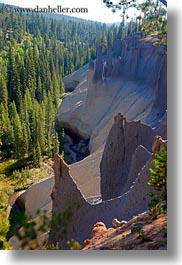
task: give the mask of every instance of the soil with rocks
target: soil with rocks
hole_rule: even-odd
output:
[[[157,217],[158,218],[153,220],[148,211],[140,214],[134,217],[120,227],[114,228],[106,228],[105,224],[101,222],[96,223],[93,228],[92,233],[92,237],[84,241],[84,245],[83,250],[167,250],[167,215],[165,212]]]

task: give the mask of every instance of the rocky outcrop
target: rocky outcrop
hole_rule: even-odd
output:
[[[144,146],[140,145],[139,145],[134,152],[132,156],[130,167],[126,182],[125,181],[124,186],[122,192],[123,193],[124,193],[128,191],[135,181],[135,179],[138,174],[141,170],[146,164],[152,156],[152,153],[147,150]]]
[[[91,60],[89,63],[89,67],[87,75],[87,84],[88,90],[91,89],[93,77],[94,71],[94,62]]]
[[[54,167],[55,173],[55,184],[52,195],[53,203],[53,215],[63,213],[69,211],[69,215],[71,212],[71,219],[68,223],[64,219],[63,224],[67,223],[66,230],[66,234],[61,238],[63,226],[59,225],[59,227],[52,226],[49,238],[49,244],[56,243],[58,242],[60,247],[63,249],[68,249],[67,241],[71,238],[77,240],[82,244],[85,239],[89,237],[89,232],[92,229],[93,225],[99,221],[104,222],[106,226],[110,226],[114,218],[128,220],[133,216],[147,209],[149,200],[148,196],[146,194],[149,189],[147,182],[149,178],[149,173],[150,161],[145,165],[136,178],[135,182],[128,192],[119,197],[92,205],[87,202],[70,174],[70,170],[61,157],[56,154]],[[73,206],[68,208],[68,202]],[[64,216],[69,216],[65,214]]]
[[[107,200],[118,196],[122,194],[126,184],[128,180],[129,172],[131,167],[131,163],[136,164],[135,167],[136,172],[134,173],[139,173],[142,167],[140,167],[143,161],[142,161],[138,162],[138,157],[134,156],[134,154],[138,146],[141,145],[145,146],[147,149],[151,151],[152,144],[153,142],[154,132],[152,128],[140,122],[127,122],[125,118],[119,113],[114,119],[114,123],[112,127],[108,136],[102,158],[100,166],[101,178],[101,194],[103,200]],[[140,154],[145,156],[145,152],[148,153],[147,151],[144,151],[144,155],[141,151]],[[132,158],[135,159],[137,160],[133,161],[132,162]],[[139,159],[143,160],[143,156]],[[132,175],[136,177],[137,174]],[[131,181],[130,185],[133,183]],[[144,162],[142,166],[145,164]]]
[[[103,66],[102,51],[102,45],[100,45],[97,50],[96,61],[95,69],[93,77],[93,83],[96,83],[102,81],[103,75]]]
[[[86,199],[87,198],[93,196],[99,196],[100,194],[100,169],[99,167],[103,152],[103,147],[101,147],[101,148],[81,161],[78,162],[71,165],[70,166],[70,173],[79,188]]]
[[[98,47],[96,62],[90,62],[88,74],[71,94],[64,98],[59,109],[58,119],[62,127],[69,128],[77,133],[84,139],[90,139],[89,148],[90,152],[95,152],[98,148],[104,144],[106,140],[112,125],[113,116],[120,112],[130,121],[134,121],[141,120],[141,122],[157,129],[159,128],[161,120],[165,114],[167,102],[166,95],[167,88],[166,65],[166,56],[163,52],[163,48],[154,46],[156,38],[143,38],[139,35],[129,36],[123,40],[116,40],[111,51],[111,46],[108,47],[106,59],[102,55],[102,46]]]
[[[167,139],[167,110],[166,112],[160,121],[160,125],[159,128],[156,129],[155,132],[156,130],[156,135],[160,135],[163,139]]]
[[[64,85],[66,90],[71,91],[73,91],[76,87],[78,85],[84,81],[86,79],[89,65],[87,64],[85,65],[74,72],[68,75],[63,78]]]
[[[113,64],[112,59],[113,61],[112,56],[112,47],[109,43],[107,50],[107,56],[105,69],[104,74],[105,78],[110,77],[113,69]]]
[[[163,140],[161,136],[157,135],[154,137],[154,142],[152,146],[152,150],[154,154],[160,152],[161,152],[161,151],[164,147],[165,145],[166,147],[167,141],[168,140]]]
[[[167,216],[166,212],[160,215],[157,219],[153,220],[147,211],[138,215],[134,217],[126,223],[122,227],[110,228],[101,230],[106,226],[102,222],[102,226],[98,226],[97,222],[96,226],[98,229],[99,234],[94,234],[88,239],[84,241],[84,246],[83,250],[167,250]]]
[[[50,176],[50,177],[40,181],[41,182],[36,183],[31,186],[22,194],[17,198],[17,202],[25,212],[26,215],[32,217],[30,218],[35,218],[37,210],[42,210],[51,211],[52,209],[52,204],[51,195],[54,184],[54,180],[53,176]]]
[[[37,228],[37,236],[36,245],[37,243],[36,249],[41,249],[45,243],[48,238],[48,226],[47,228],[47,232],[43,233],[41,229],[42,225],[46,228],[45,226],[48,225],[48,220],[52,221],[51,220],[52,216],[52,204],[51,195],[54,184],[54,177],[50,175],[50,177],[40,181],[41,182],[36,183],[31,186],[25,191],[16,199],[15,203],[12,207],[9,218],[11,226],[9,231],[10,235],[9,243],[11,247],[15,250],[21,250],[24,242],[25,242],[24,249],[34,249],[35,247],[35,241],[29,237],[26,230],[26,235],[24,229],[21,225],[22,220],[16,217],[20,216],[15,214],[25,213],[27,219],[34,224],[33,229]],[[12,236],[15,231],[15,229],[18,230],[22,237],[21,241],[17,236]],[[34,248],[31,248],[31,241]],[[39,210],[39,214],[37,213]]]
[[[94,63],[95,62],[91,61],[89,63],[89,68],[87,76],[87,87],[88,93],[86,99],[87,102],[86,103],[87,106],[90,106],[92,103],[92,92],[93,94],[92,90],[93,84],[94,68]]]

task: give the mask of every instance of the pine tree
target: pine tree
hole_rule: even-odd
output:
[[[45,150],[45,119],[43,111],[40,104],[39,104],[37,100],[34,100],[33,114],[32,119],[32,145],[37,148],[39,145],[40,151],[40,153],[43,154]]]
[[[13,49],[11,48],[10,48],[8,60],[8,68],[7,72],[8,82],[8,90],[9,100],[11,101],[15,101],[16,103],[16,107],[18,111],[21,109],[22,98],[20,84],[20,79],[16,65],[15,54]]]
[[[52,157],[52,150],[51,137],[50,133],[48,133],[47,142],[47,153],[48,157]]]
[[[56,109],[58,108],[60,100],[60,90],[58,80],[55,73],[54,75],[53,73],[53,79],[52,77],[53,81],[52,83],[53,85],[53,94],[52,92],[53,103]]]
[[[6,81],[4,77],[0,74],[0,103],[2,103],[6,109],[7,107],[8,109],[8,94]]]
[[[22,158],[20,157],[24,155],[24,150],[23,133],[22,126],[19,115],[18,115],[16,107],[14,100],[13,103],[11,105],[11,122],[13,127],[14,135],[14,140],[15,138],[14,145],[14,154],[16,158]]]
[[[36,162],[39,163],[40,163],[42,158],[41,149],[39,143],[38,143],[36,147]]]
[[[59,142],[58,135],[59,134],[55,133],[54,140],[53,148],[53,152],[54,154],[58,154],[59,153],[59,149],[60,143]]]
[[[27,131],[27,127],[25,123],[22,125],[23,142],[22,143],[22,155],[27,155],[29,150],[29,133]]]
[[[60,91],[60,95],[63,96],[65,92],[65,89],[64,84],[61,76],[59,82]]]
[[[155,156],[152,162],[152,166],[153,166],[150,170],[151,175],[149,180],[148,185],[154,188],[154,191],[148,193],[148,194],[152,199],[149,205],[149,209],[151,213],[154,218],[158,215],[163,212],[164,207],[168,206],[167,205],[167,145],[165,145],[159,153],[155,153]]]
[[[8,109],[4,107],[4,106],[1,102],[0,105],[0,123],[1,127],[0,133],[0,137],[3,150],[3,154],[4,158],[8,157],[12,157],[11,156],[13,152],[14,144],[15,143],[13,127],[12,127],[9,116]]]

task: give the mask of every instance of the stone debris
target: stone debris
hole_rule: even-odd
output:
[[[117,220],[119,219],[114,218],[112,222],[112,227],[115,228],[120,227],[128,223],[127,222],[127,221],[122,220],[122,221]]]

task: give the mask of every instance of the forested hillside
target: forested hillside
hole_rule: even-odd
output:
[[[115,37],[116,31],[111,30],[106,24],[85,22],[75,22],[71,20],[63,20],[49,19],[37,14],[16,14],[13,10],[7,13],[3,5],[0,10],[0,129],[0,159],[13,158],[17,159],[25,157],[29,157],[34,163],[39,162],[42,156],[52,157],[52,154],[58,152],[60,143],[58,137],[55,127],[57,110],[61,99],[64,95],[64,85],[62,80],[63,76],[67,75],[86,63],[91,59],[95,58],[96,53],[96,49],[101,42],[107,44],[108,39],[111,43]]]

